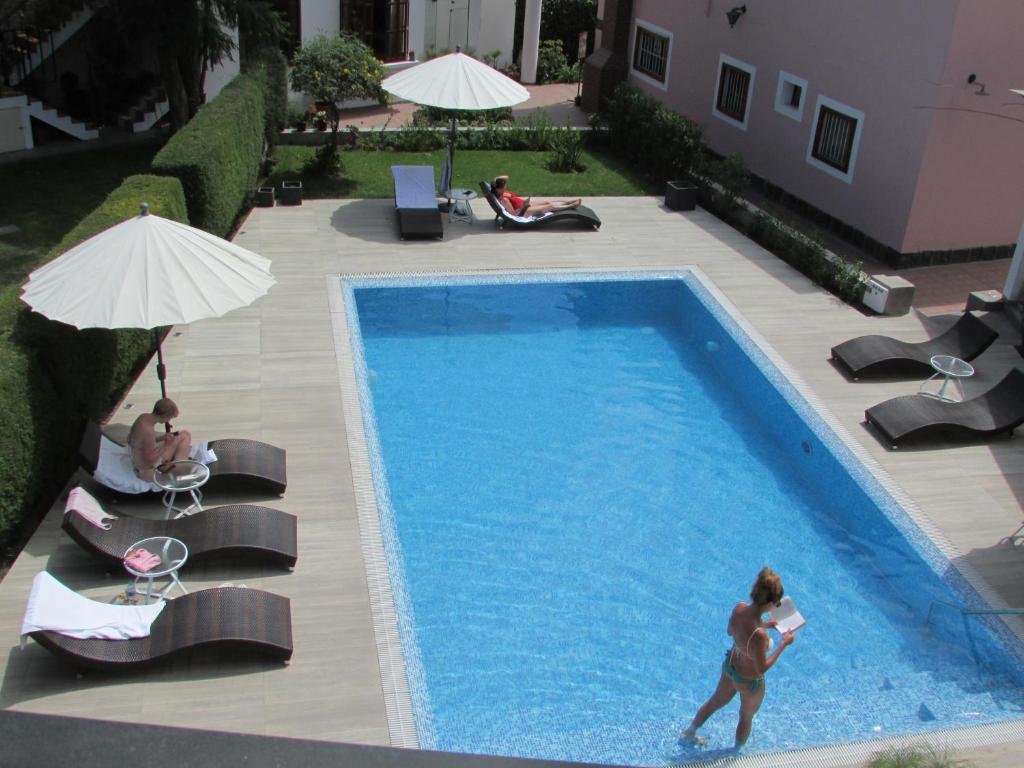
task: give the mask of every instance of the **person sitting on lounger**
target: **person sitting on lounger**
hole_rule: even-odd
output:
[[[508,175],[496,176],[492,185],[495,196],[503,208],[511,215],[523,217],[537,217],[549,212],[575,209],[579,207],[582,201],[578,198],[572,201],[563,201],[532,203],[530,198],[522,198],[512,193],[508,186]]]
[[[141,414],[134,422],[128,437],[128,444],[131,451],[133,469],[140,479],[153,482],[154,470],[163,465],[174,461],[188,458],[191,450],[191,436],[188,431],[166,432],[158,433],[155,427],[159,424],[167,424],[179,414],[177,405],[169,398],[162,398],[155,403],[152,412]]]

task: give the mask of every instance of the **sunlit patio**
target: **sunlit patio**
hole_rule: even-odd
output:
[[[257,303],[221,318],[175,328],[165,344],[168,392],[182,408],[179,423],[201,438],[252,437],[288,450],[288,490],[282,499],[253,499],[298,516],[299,558],[294,572],[223,560],[182,572],[190,591],[229,582],[273,591],[291,598],[295,653],[289,665],[237,660],[225,654],[201,653],[136,673],[77,675],[36,644],[19,650],[17,638],[30,582],[44,568],[78,591],[107,602],[126,586],[126,575],[107,575],[60,530],[61,498],[0,585],[0,622],[10,647],[0,686],[0,707],[20,711],[376,745],[410,745],[401,721],[401,705],[382,684],[381,665],[391,663],[379,648],[370,601],[377,599],[364,562],[357,500],[370,491],[364,462],[349,449],[359,444],[358,406],[346,394],[347,349],[335,280],[341,274],[467,272],[506,270],[640,270],[697,266],[801,380],[859,452],[889,476],[923,526],[996,603],[1024,607],[1024,551],[999,542],[1019,525],[1024,494],[1024,452],[1018,439],[891,451],[863,424],[864,408],[893,396],[916,392],[919,380],[850,382],[828,361],[829,349],[839,341],[865,333],[884,333],[908,339],[923,339],[950,322],[942,318],[874,317],[842,303],[702,209],[686,214],[666,210],[658,198],[600,198],[586,201],[605,222],[599,230],[498,231],[482,200],[472,204],[479,219],[471,224],[445,222],[442,241],[401,241],[390,200],[315,200],[299,207],[254,208],[235,242],[271,259],[277,285]],[[967,382],[967,396],[985,390],[1022,359],[1013,348],[1019,333],[998,313],[987,319],[1002,332],[1000,340],[974,363],[978,374]],[[968,747],[965,754],[988,766],[1024,763],[1024,749],[1009,732],[993,732],[978,741],[1002,744]],[[123,431],[159,394],[151,365],[114,413],[110,423]],[[154,509],[155,501],[132,502],[121,508]],[[245,498],[210,495],[211,503]]]

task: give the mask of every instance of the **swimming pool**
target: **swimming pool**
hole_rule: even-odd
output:
[[[942,612],[921,631],[931,601],[979,602],[970,587],[745,334],[692,273],[577,277],[541,276],[347,281],[345,290],[374,484],[420,746],[446,750],[634,764],[662,764],[708,756],[678,744],[675,737],[717,681],[728,613],[763,564],[775,566],[810,623],[769,676],[767,698],[748,748],[759,753],[1019,719],[1024,702],[1019,647],[1006,632],[997,637],[979,622]],[[714,747],[731,744],[736,705],[712,718],[705,730]]]

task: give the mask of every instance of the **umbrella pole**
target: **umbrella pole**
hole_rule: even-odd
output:
[[[166,366],[164,365],[162,351],[160,333],[158,328],[153,330],[156,337],[157,359],[157,374],[160,386],[161,398],[166,398]]]

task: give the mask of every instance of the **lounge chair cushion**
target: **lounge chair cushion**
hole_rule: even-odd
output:
[[[150,636],[151,625],[164,608],[164,600],[148,605],[115,605],[94,601],[71,590],[46,571],[41,571],[34,578],[21,630],[22,640],[30,633],[43,630],[54,631],[66,636],[82,639],[97,639],[120,640]]]

